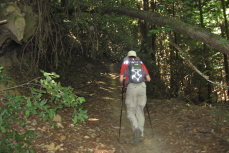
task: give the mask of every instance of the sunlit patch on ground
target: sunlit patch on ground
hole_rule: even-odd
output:
[[[89,118],[88,121],[95,121],[93,122],[98,121],[100,120],[97,118]]]
[[[102,99],[109,100],[113,100],[113,98],[109,97],[102,97]]]

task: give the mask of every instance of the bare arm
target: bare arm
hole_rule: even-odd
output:
[[[124,77],[123,75],[120,75],[119,81],[121,86],[123,85]]]
[[[150,75],[147,75],[145,81],[146,82],[150,82],[151,80],[151,79]]]

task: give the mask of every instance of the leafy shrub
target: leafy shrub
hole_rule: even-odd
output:
[[[14,128],[15,123],[21,123],[22,127],[26,126],[25,122],[19,119],[19,113],[20,115],[24,114],[28,119],[32,114],[37,115],[45,121],[52,119],[58,110],[68,107],[74,108],[72,115],[73,119],[73,123],[77,123],[79,121],[85,121],[88,117],[87,110],[83,110],[82,102],[85,102],[85,98],[76,96],[73,92],[73,87],[62,87],[60,83],[54,81],[55,78],[59,78],[59,75],[52,73],[48,73],[41,70],[43,76],[21,85],[14,87],[8,88],[10,89],[20,87],[29,87],[31,92],[30,97],[25,96],[21,95],[14,96],[9,94],[5,94],[8,101],[9,102],[3,103],[3,107],[0,107],[0,129],[2,133],[0,136],[0,152],[12,152],[12,150],[15,152],[34,152],[26,146],[30,145],[29,139],[35,137],[36,135],[34,131],[29,130],[24,133],[21,133]],[[0,67],[0,81],[5,84],[9,78],[1,74],[3,69],[4,68]]]

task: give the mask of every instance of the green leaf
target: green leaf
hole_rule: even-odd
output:
[[[82,105],[79,105],[75,108],[79,110],[83,109],[83,106]]]
[[[17,131],[15,131],[15,140],[18,141],[19,141],[26,137],[26,135],[24,134],[19,134],[19,132]]]
[[[147,36],[151,36],[158,33],[159,31],[160,33],[160,30],[152,29],[154,30],[150,30],[148,34],[147,35]]]
[[[1,115],[0,117],[0,126],[4,125],[3,124],[3,120]]]
[[[24,140],[24,141],[27,145],[31,145],[32,143],[28,140]]]
[[[4,79],[10,80],[11,78],[12,77],[6,76],[4,76]]]
[[[84,97],[78,97],[77,100],[79,100],[80,103],[82,103],[86,101]]]
[[[0,145],[0,149],[1,153],[7,153],[11,152],[10,149],[10,147],[6,146],[4,146]]]
[[[27,110],[25,112],[26,117],[28,118],[30,115],[31,111]]]
[[[11,138],[14,137],[14,132],[7,132],[7,136]]]
[[[6,131],[5,127],[1,126],[0,125],[0,130],[1,128],[2,133],[6,133]]]
[[[73,119],[73,123],[76,124],[78,121],[78,119],[76,115]]]
[[[35,107],[32,111],[33,114],[38,114],[36,110],[36,109]]]
[[[54,109],[50,109],[49,114],[49,118],[53,119],[55,112],[55,110]]]
[[[52,123],[49,124],[53,126],[55,130],[59,130],[59,129],[56,124]]]
[[[30,130],[26,131],[27,136],[31,138],[33,138],[37,136],[37,135],[33,130]]]
[[[227,42],[227,40],[222,38],[221,37],[219,41],[221,42],[221,45],[225,45]]]
[[[16,145],[17,149],[21,150],[24,145],[24,143],[17,143],[17,147]]]
[[[46,104],[47,103],[47,99],[45,99],[41,101],[40,105],[42,106]]]
[[[10,94],[6,94],[5,97],[9,99],[12,99],[13,97],[14,96]]]
[[[22,100],[23,96],[16,96],[14,99],[15,102],[23,102],[24,101],[23,98]]]
[[[2,81],[1,79],[1,83],[5,85],[8,84],[8,80],[7,82],[4,78]]]

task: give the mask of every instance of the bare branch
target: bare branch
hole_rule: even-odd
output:
[[[185,59],[193,70],[195,71],[206,80],[211,83],[221,87],[229,88],[229,86],[221,84],[219,84],[213,81],[209,80],[209,76],[204,75],[204,74],[197,69],[196,66],[194,66],[184,51],[172,40],[172,37],[170,33],[168,32],[167,32],[169,36],[170,44],[176,48],[181,54]]]

